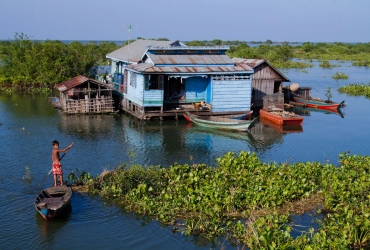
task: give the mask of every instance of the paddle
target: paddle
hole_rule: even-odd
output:
[[[44,178],[41,183],[37,186],[37,190],[40,186],[50,174],[52,172],[52,168]],[[69,150],[69,148],[62,156],[59,161],[61,161],[66,154]],[[73,142],[71,145],[72,145],[75,143]]]

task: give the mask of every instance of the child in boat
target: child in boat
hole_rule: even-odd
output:
[[[62,166],[60,162],[60,158],[59,153],[62,152],[66,152],[72,147],[74,143],[73,143],[66,148],[64,149],[59,149],[59,142],[56,140],[55,139],[52,143],[53,148],[52,153],[52,169],[54,177],[54,185],[52,186],[57,186],[57,176],[59,176],[59,179],[60,185],[64,185],[63,176]]]

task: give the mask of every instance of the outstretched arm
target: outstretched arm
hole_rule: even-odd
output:
[[[62,150],[57,150],[60,152],[66,152],[73,147],[74,142],[71,144],[66,148]]]

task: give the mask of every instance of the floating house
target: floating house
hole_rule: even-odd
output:
[[[60,93],[59,103],[60,101],[60,107],[65,113],[70,114],[82,114],[111,113],[117,110],[119,102],[119,95],[114,95],[114,92],[116,92],[112,86],[96,80],[82,76],[77,76],[69,80],[56,85],[56,87]]]
[[[253,76],[252,85],[252,102],[255,108],[262,107],[263,105],[263,96],[270,95],[276,93],[283,93],[283,82],[290,82],[290,80],[286,77],[278,70],[270,64],[267,60],[261,59],[252,59],[236,58],[232,58],[236,65],[246,65],[252,68],[254,72]]]
[[[225,54],[229,46],[186,46],[179,42],[138,40],[105,56],[111,60],[111,73],[114,77],[114,86],[122,95],[122,109],[127,112],[143,120],[159,117],[174,116],[182,115],[185,111],[196,112],[201,115],[217,115],[245,113],[251,110],[252,78],[254,71],[247,63],[236,63]],[[205,101],[205,106],[198,106]]]

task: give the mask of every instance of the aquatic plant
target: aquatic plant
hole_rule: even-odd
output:
[[[332,97],[331,87],[329,86],[326,93],[325,92],[325,96],[327,97],[327,100],[330,100]]]
[[[341,72],[336,72],[333,76],[332,74],[332,78],[335,79],[348,79],[348,75],[345,74]]]
[[[344,153],[339,156],[339,166],[314,162],[288,164],[262,163],[255,153],[243,152],[236,154],[231,152],[216,159],[217,166],[213,167],[202,164],[180,165],[176,163],[167,168],[152,166],[144,168],[139,165],[129,165],[123,164],[111,171],[107,171],[88,182],[88,190],[93,194],[97,194],[108,200],[113,200],[125,209],[160,221],[173,226],[173,231],[178,231],[187,235],[200,234],[208,238],[225,237],[232,243],[252,249],[269,248],[329,249],[370,247],[370,180],[367,176],[370,171],[370,157],[354,156]],[[290,213],[303,213],[309,210],[323,214],[322,219],[318,222],[320,226],[319,230],[308,227],[297,237],[291,236],[292,228]]]
[[[369,59],[367,60],[362,60],[356,61],[351,64],[354,66],[362,66],[369,67],[370,65],[370,61]]]
[[[68,179],[71,180],[73,186],[74,185],[83,185],[87,184],[92,181],[92,176],[88,173],[85,171],[80,172],[76,167],[76,171],[75,173],[72,169],[72,172],[68,175]]]
[[[332,68],[333,66],[333,65],[329,63],[329,62],[325,60],[326,61],[322,61],[319,65],[320,67],[325,68]]]
[[[362,84],[355,83],[353,84],[349,84],[345,86],[340,87],[338,90],[339,92],[344,93],[351,95],[360,95],[370,98],[370,83],[366,85],[367,84],[362,83]]]
[[[30,182],[32,179],[32,174],[30,170],[29,166],[26,166],[25,168],[26,172],[24,176],[21,178],[25,181]]]

